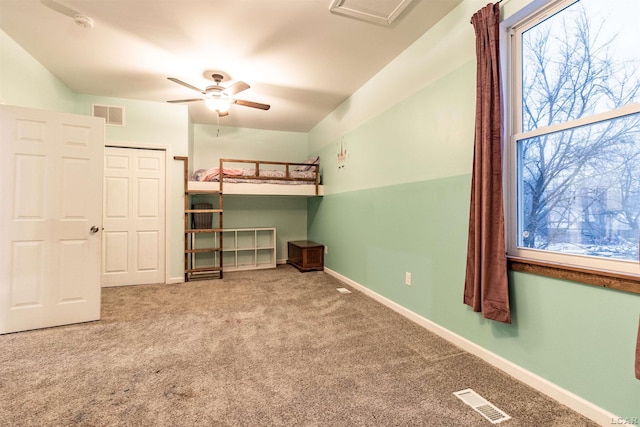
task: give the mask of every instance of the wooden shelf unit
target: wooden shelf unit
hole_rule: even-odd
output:
[[[183,156],[174,156],[175,160],[183,161],[184,177],[184,270],[185,282],[198,279],[223,278],[223,258],[222,254],[223,236],[223,195],[222,191],[200,190],[188,190],[188,183],[189,177],[188,158]]]
[[[238,229],[223,229],[222,233],[224,236],[225,245],[222,251],[222,257],[224,261],[224,271],[234,271],[276,268],[276,228],[240,228]]]

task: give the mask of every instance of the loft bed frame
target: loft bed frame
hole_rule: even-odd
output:
[[[184,184],[184,272],[185,282],[192,279],[223,278],[223,268],[223,195],[235,194],[246,195],[320,196],[324,193],[319,178],[319,163],[298,163],[244,160],[240,159],[220,159],[218,171],[208,170],[212,177],[218,176],[219,181],[190,181],[188,157],[176,156],[173,158],[183,162]],[[230,176],[225,178],[225,165],[253,164],[253,173],[248,168],[228,168]],[[193,195],[207,196],[206,200],[212,203],[194,203]],[[196,245],[197,235],[203,236],[204,245]],[[197,259],[202,255],[209,255],[204,259],[202,264]],[[269,168],[278,167],[279,171],[266,172]],[[304,167],[304,173],[295,173],[296,169]],[[273,256],[275,261],[275,250]]]
[[[325,193],[320,182],[319,164],[249,160],[239,159],[219,159],[219,171],[223,171],[233,165],[250,165],[255,171],[254,175],[236,176],[228,176],[223,173],[219,174],[219,181],[187,181],[187,191],[192,192],[221,192],[226,195],[249,195],[314,196],[321,196]],[[284,176],[278,177],[264,176],[260,174],[261,170],[273,169],[274,167],[278,170],[284,170]],[[307,167],[311,173],[309,177],[296,177],[292,172],[299,167]]]

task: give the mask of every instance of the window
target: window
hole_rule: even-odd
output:
[[[640,274],[639,250],[640,222],[640,24],[640,2],[636,0],[617,0],[609,3],[600,0],[556,1],[508,29],[511,36],[509,88],[510,115],[505,161],[507,185],[508,253],[513,256],[623,273]]]

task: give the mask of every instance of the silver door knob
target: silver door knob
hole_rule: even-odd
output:
[[[99,227],[94,225],[90,228],[90,232],[93,234],[97,233],[99,231]]]

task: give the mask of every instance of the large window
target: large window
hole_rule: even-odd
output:
[[[510,87],[509,96],[511,117],[506,151],[507,185],[508,250],[510,255],[617,272],[640,274],[639,252],[640,220],[640,0],[566,0],[556,2],[511,28]]]

